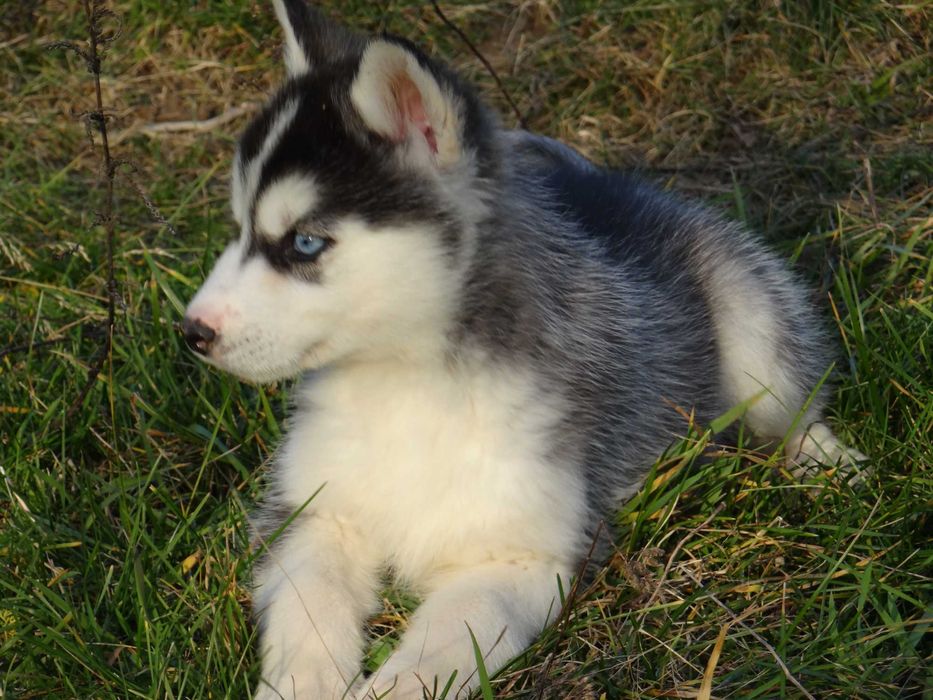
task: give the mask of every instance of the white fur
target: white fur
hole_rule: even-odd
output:
[[[280,178],[263,191],[256,206],[255,224],[259,233],[266,238],[274,240],[280,238],[299,220],[311,214],[318,200],[317,192],[313,180],[303,175],[291,174]]]
[[[285,40],[284,49],[284,58],[287,72],[291,75],[298,75],[310,71],[311,66],[306,54],[302,49],[288,17],[287,11],[282,0],[273,0],[274,11],[283,31]]]
[[[242,171],[242,166],[238,149],[234,156],[231,170],[230,195],[230,205],[234,220],[242,229],[244,219],[246,202],[243,191],[245,184],[243,180],[244,175]]]
[[[468,569],[454,569],[436,583],[433,591],[413,616],[400,646],[364,686],[364,697],[421,698],[426,687],[430,698],[444,688],[453,671],[457,673],[448,698],[465,697],[477,684],[475,654],[471,632],[483,656],[484,667],[498,669],[526,648],[560,609],[557,580],[560,576],[567,587],[570,572],[558,562],[533,560],[493,561]]]
[[[217,262],[210,275],[189,305],[187,315],[197,319],[214,329],[218,336],[205,360],[244,379],[263,382],[300,371],[305,354],[315,341],[310,332],[292,333],[286,310],[281,308],[276,300],[277,293],[287,295],[289,290],[299,294],[301,281],[281,277],[263,258],[256,256],[243,260],[245,244],[242,239],[230,245]]]
[[[546,399],[519,372],[459,365],[451,368],[439,358],[428,367],[392,362],[343,368],[321,377],[306,390],[302,424],[294,426],[283,449],[283,463],[278,467],[281,490],[302,500],[326,484],[315,501],[315,510],[365,514],[367,539],[377,544],[398,576],[405,580],[424,582],[435,570],[545,552],[557,559],[581,544],[577,539],[583,525],[569,526],[583,511],[582,485],[567,471],[544,466],[549,434],[558,416],[554,398]],[[432,503],[426,503],[426,493],[436,494]],[[552,519],[541,523],[543,513]]]
[[[543,396],[522,372],[465,361],[454,366],[437,357],[432,368],[396,361],[360,364],[325,372],[302,391],[302,408],[281,451],[276,487],[299,506],[319,490],[303,513],[301,526],[288,533],[283,553],[259,575],[257,601],[270,608],[265,619],[271,624],[288,621],[272,645],[299,646],[301,656],[290,666],[278,650],[272,668],[287,667],[304,685],[321,676],[334,683],[334,668],[351,669],[359,662],[358,630],[373,599],[378,565],[389,565],[397,576],[427,595],[401,645],[373,681],[381,693],[398,681],[393,697],[420,697],[421,680],[431,687],[437,673],[442,688],[450,671],[458,670],[458,682],[475,688],[475,663],[468,625],[494,669],[523,649],[559,609],[558,576],[568,585],[574,553],[579,551],[585,506],[583,488],[574,472],[549,463],[544,452],[558,409],[555,398]],[[322,590],[334,577],[349,580],[339,593]],[[319,632],[334,658],[325,661],[317,649]],[[283,674],[272,670],[270,681],[282,683]],[[352,625],[343,611],[357,611]],[[314,580],[321,579],[322,591],[314,590]],[[335,616],[343,622],[334,630]]]
[[[276,272],[262,256],[244,257],[245,238],[229,246],[189,306],[187,315],[207,323],[219,336],[206,359],[217,366],[250,381],[269,381],[344,359],[435,353],[443,343],[458,279],[445,267],[445,254],[436,238],[416,228],[372,229],[358,220],[349,218],[336,223],[329,231],[336,242],[319,258],[320,280],[316,284]]]
[[[374,588],[377,582],[378,558],[371,546],[351,527],[340,522],[318,517],[297,521],[289,531],[285,543],[275,548],[268,568],[257,576],[254,605],[263,618],[266,631],[262,636],[263,679],[254,697],[261,699],[282,698],[340,698],[354,682],[358,673],[364,644],[362,620],[375,611]]]
[[[867,459],[862,453],[841,443],[826,424],[819,421],[819,409],[813,406],[806,407],[806,397],[794,383],[776,350],[780,338],[777,329],[775,302],[761,289],[752,274],[737,263],[720,261],[714,273],[707,276],[706,281],[712,293],[715,309],[714,319],[721,358],[721,380],[732,405],[748,403],[745,417],[750,428],[759,435],[774,438],[784,437],[791,433],[785,448],[787,461],[796,477],[804,477],[819,465],[838,466],[855,473],[854,480],[860,481],[868,469],[862,465]]]
[[[242,235],[247,235],[249,223],[249,211],[251,204],[254,199],[264,165],[267,160],[279,143],[282,137],[295,118],[298,107],[297,101],[293,101],[283,106],[277,114],[274,122],[259,152],[247,165],[245,171],[238,153],[234,161],[233,185],[231,189],[231,204],[237,221],[241,227]]]
[[[444,340],[457,278],[435,236],[416,228],[372,230],[357,220],[345,220],[334,227],[335,244],[321,259],[321,280],[313,285],[275,272],[260,255],[243,259],[245,242],[230,245],[189,307],[189,316],[208,320],[220,335],[208,359],[243,378],[259,381],[327,364],[301,392],[301,404],[278,458],[275,487],[296,510],[318,491],[257,576],[256,606],[263,618],[264,684],[257,697],[339,698],[354,681],[357,697],[367,692],[354,677],[360,662],[363,622],[372,609],[380,570],[387,566],[400,578],[427,596],[404,643],[372,682],[380,692],[397,683],[392,698],[419,697],[422,680],[433,687],[435,674],[458,673],[458,686],[476,687],[471,630],[494,669],[526,646],[559,608],[558,579],[568,583],[575,554],[583,547],[584,489],[576,470],[552,462],[549,438],[561,413],[560,397],[544,395],[525,371],[497,364],[480,355],[449,360]],[[272,198],[281,203],[294,181]]]
[[[251,381],[265,381],[305,369],[325,366],[301,392],[301,405],[278,457],[275,488],[295,510],[317,492],[257,575],[255,603],[263,621],[263,678],[257,697],[339,698],[351,687],[356,697],[394,687],[393,698],[420,697],[421,684],[443,687],[451,671],[465,690],[477,685],[471,629],[491,668],[496,668],[528,645],[560,608],[558,579],[568,586],[573,559],[583,546],[585,495],[578,471],[552,461],[550,437],[561,413],[560,396],[544,395],[525,370],[501,365],[480,354],[449,360],[446,337],[463,271],[455,268],[437,233],[414,227],[376,230],[348,218],[333,225],[334,245],[319,258],[320,279],[313,284],[276,272],[260,255],[244,258],[247,236],[228,248],[189,307],[188,316],[205,320],[219,335],[207,360]],[[365,617],[372,612],[381,569],[386,567],[426,597],[403,644],[366,687],[358,677]],[[314,183],[295,177],[276,182],[259,202],[256,219],[260,232],[275,238],[315,205]],[[256,160],[265,160],[294,114],[279,118]],[[257,180],[251,163],[240,196],[248,197]]]
[[[782,367],[782,363],[775,350],[779,337],[776,331],[774,300],[763,291],[751,272],[738,262],[721,261],[713,274],[707,275],[705,280],[711,291],[715,310],[714,319],[721,359],[722,383],[732,405],[748,402],[746,418],[750,427],[760,435],[771,436],[782,436],[791,428],[805,399]]]

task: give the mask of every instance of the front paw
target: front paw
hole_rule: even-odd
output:
[[[461,696],[457,694],[462,684],[456,681],[455,677],[451,683],[433,676],[429,678],[414,671],[409,670],[394,674],[378,673],[365,685],[363,690],[357,692],[357,697],[361,700],[435,700],[452,700]]]
[[[793,449],[788,455],[787,463],[793,475],[799,479],[810,477],[828,467],[831,473],[836,475],[853,486],[862,485],[871,472],[871,466],[866,456],[855,448],[848,447],[839,440],[825,423],[817,422],[808,427],[804,433],[791,440],[789,444]]]
[[[263,677],[252,696],[254,700],[356,700],[357,696],[348,688],[348,684],[342,678],[329,675],[322,677],[304,673],[292,673],[281,675],[274,679],[267,680]]]

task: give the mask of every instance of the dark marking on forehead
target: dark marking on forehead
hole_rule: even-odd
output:
[[[273,183],[289,174],[308,175],[315,182],[318,196],[314,217],[332,221],[354,215],[372,227],[429,224],[440,229],[443,247],[456,259],[460,249],[461,228],[457,217],[428,175],[400,165],[395,154],[395,145],[366,129],[349,100],[350,89],[359,65],[348,63],[327,66],[286,83],[263,113],[245,132],[240,144],[241,162],[244,168],[259,152],[284,105],[297,102],[297,111],[263,164],[248,216],[254,226],[256,203]]]
[[[444,200],[426,175],[399,165],[394,154],[394,145],[364,128],[348,97],[357,66],[336,66],[289,82],[278,99],[284,103],[297,98],[298,111],[264,164],[254,201],[275,181],[289,174],[310,175],[320,186],[320,199],[314,210],[324,217],[333,218],[356,215],[372,226],[429,223],[446,229],[456,223],[456,218],[444,205]]]
[[[295,95],[287,90],[280,90],[267,104],[259,115],[246,128],[239,140],[239,152],[241,165],[244,169],[249,162],[256,158],[273,127],[277,117]]]

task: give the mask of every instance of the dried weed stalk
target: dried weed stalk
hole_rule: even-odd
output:
[[[432,0],[431,4],[439,19],[462,40],[483,65],[495,82],[513,111],[520,128],[527,129],[527,123],[526,119],[506,88],[499,76],[491,64],[479,50],[462,29],[455,24],[444,14],[436,0]]]
[[[119,17],[100,0],[82,0],[88,28],[88,37],[84,47],[70,41],[58,41],[49,45],[48,49],[64,49],[74,53],[84,60],[88,71],[92,75],[96,101],[94,109],[82,114],[89,137],[96,131],[100,139],[100,177],[105,191],[102,204],[93,224],[103,226],[106,237],[106,279],[107,319],[102,336],[103,340],[91,363],[85,383],[68,408],[66,417],[70,419],[82,405],[107,362],[112,363],[113,338],[116,325],[116,312],[118,304],[123,304],[116,278],[114,256],[116,238],[115,225],[116,221],[114,195],[117,172],[122,168],[128,170],[125,175],[130,188],[140,197],[153,219],[175,233],[174,229],[147,195],[134,176],[138,169],[130,161],[112,158],[107,123],[110,116],[104,109],[101,84],[101,65],[107,46],[113,43],[120,34]],[[104,27],[107,21],[117,24],[111,32]]]

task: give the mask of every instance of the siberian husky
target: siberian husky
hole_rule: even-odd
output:
[[[547,138],[503,128],[473,90],[446,66],[401,38],[362,36],[338,26],[300,0],[274,0],[284,35],[287,81],[239,140],[232,173],[232,210],[240,230],[188,307],[183,327],[188,345],[204,360],[249,382],[271,382],[304,373],[289,433],[278,451],[256,532],[268,547],[255,574],[255,608],[260,628],[262,671],[257,698],[422,698],[449,686],[447,697],[464,697],[479,684],[474,643],[491,673],[522,651],[560,610],[559,591],[579,569],[602,520],[634,492],[657,456],[687,430],[690,413],[700,425],[744,402],[746,427],[783,445],[791,464],[855,465],[863,456],[844,447],[821,419],[825,392],[816,388],[830,365],[829,345],[803,288],[783,263],[738,225],[631,178],[599,168],[570,148]],[[396,650],[376,673],[363,676],[364,627],[386,572],[424,597]]]

